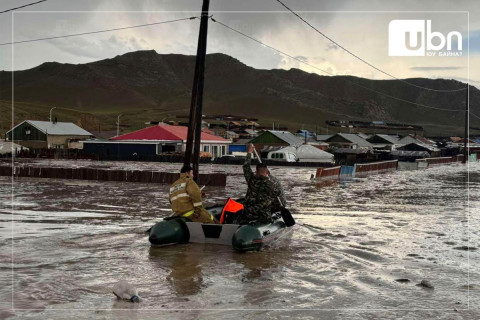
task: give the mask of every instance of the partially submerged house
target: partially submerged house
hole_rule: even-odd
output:
[[[92,138],[93,134],[70,122],[65,122],[29,120],[25,120],[17,125],[7,132],[7,140],[28,148],[35,149],[53,148],[58,149],[68,148],[69,141],[79,141]],[[78,144],[80,149],[82,144]]]
[[[437,157],[441,156],[441,150],[438,148],[432,145],[427,145],[414,142],[416,143],[410,143],[406,145],[397,148],[397,150],[406,151],[419,151],[428,152],[431,158],[432,157]]]
[[[283,147],[292,146],[299,146],[303,144],[304,140],[288,131],[267,130],[262,132],[256,137],[249,142],[255,145],[256,151],[260,151],[262,157],[266,157],[270,151],[275,151]]]
[[[398,149],[396,148],[403,145],[399,143],[400,139],[400,137],[395,135],[381,134],[375,134],[367,139],[365,139],[373,145],[373,149],[378,150],[388,150],[390,151]]]
[[[111,156],[126,157],[134,155],[143,156],[152,156],[167,152],[176,152],[178,153],[185,152],[188,128],[184,126],[174,126],[163,124],[150,127],[114,137],[109,140],[91,140],[84,143],[85,154],[95,154],[103,156]],[[220,157],[228,153],[228,146],[232,141],[202,131],[200,147],[203,152],[209,153],[214,157]]]
[[[369,142],[356,134],[342,133],[338,133],[329,138],[325,140],[331,146],[337,146],[340,148],[359,149],[372,150],[374,146]]]
[[[435,142],[422,136],[416,135],[409,135],[402,137],[398,142],[398,144],[405,145],[412,143],[415,143],[427,145],[435,145]]]

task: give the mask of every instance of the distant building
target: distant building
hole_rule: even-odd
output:
[[[396,150],[398,146],[403,145],[399,143],[400,138],[398,136],[385,134],[376,134],[367,139],[368,142],[372,143],[374,149],[379,150]]]
[[[33,149],[50,148],[62,149],[68,147],[68,142],[71,140],[84,140],[93,137],[93,134],[70,122],[55,122],[31,120],[25,120],[17,125],[7,132],[7,139],[25,147]],[[81,149],[81,143],[77,146]]]
[[[399,140],[398,143],[402,145],[406,145],[412,143],[417,143],[427,145],[435,145],[435,142],[426,138],[422,136],[416,135],[407,135]]]
[[[411,143],[400,147],[399,146],[397,150],[408,151],[425,151],[429,153],[431,157],[437,157],[441,156],[441,150],[432,145],[427,145],[419,143]]]
[[[143,156],[152,156],[166,152],[185,152],[188,128],[184,126],[174,126],[163,124],[150,127],[129,133],[114,137],[109,140],[91,140],[84,143],[85,154],[96,154],[104,156],[117,156],[121,157],[134,155]],[[200,147],[203,152],[210,153],[214,158],[224,156],[228,151],[228,146],[232,141],[202,131]]]
[[[373,145],[369,142],[356,134],[343,133],[339,133],[334,135],[325,141],[331,145],[340,145],[341,148],[360,149],[370,150],[373,149]]]
[[[356,163],[362,163],[371,162],[377,160],[375,156],[370,150],[362,148],[353,149],[351,148],[339,148],[334,151],[334,157],[336,164],[343,165],[353,165]]]
[[[287,146],[298,146],[303,144],[305,141],[288,131],[267,130],[262,132],[256,137],[249,142],[254,144],[257,151],[260,151],[262,157],[266,157],[270,151],[274,151]]]

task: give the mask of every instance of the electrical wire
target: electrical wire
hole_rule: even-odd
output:
[[[274,0],[276,1],[306,24],[311,28],[324,37],[343,50],[370,67],[392,78],[402,82],[411,86],[426,90],[438,92],[456,92],[466,90],[466,88],[447,90],[442,90],[429,88],[417,85],[408,81],[399,78],[377,67],[363,59],[356,54],[346,48],[322,32],[307,21],[294,11],[287,6],[280,0]]]
[[[0,14],[16,10],[17,9],[23,8],[25,7],[34,5],[40,3],[47,1],[48,0],[41,0],[39,1],[27,4],[22,6],[9,9],[8,10],[0,11]]]
[[[108,29],[96,31],[79,33],[59,36],[55,36],[42,38],[19,41],[3,43],[0,43],[0,46],[15,44],[19,44],[24,43],[48,40],[63,38],[78,36],[91,34],[95,34],[108,32],[129,29],[143,27],[163,24],[181,21],[197,19],[199,17],[190,17],[186,18],[165,21],[145,24],[116,28]]]
[[[259,40],[248,35],[225,24],[211,17],[211,20],[228,29],[237,33],[270,49],[288,57],[301,63],[309,66],[315,69],[332,76],[338,76],[311,64],[305,61],[266,44]],[[344,81],[353,85],[355,85],[367,90],[390,98],[395,100],[425,108],[443,111],[450,112],[454,112],[465,111],[465,109],[447,109],[430,106],[414,102],[393,96],[389,94],[369,88],[358,83],[344,78],[340,78]]]

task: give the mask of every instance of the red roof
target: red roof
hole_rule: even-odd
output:
[[[158,125],[132,132],[115,137],[114,137],[109,140],[143,140],[166,141],[181,141],[187,140],[188,127],[184,126]],[[201,141],[230,142],[230,141],[223,138],[208,133],[202,132],[201,137]]]

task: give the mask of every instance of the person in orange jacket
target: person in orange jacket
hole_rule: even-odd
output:
[[[193,170],[191,166],[186,165],[181,168],[180,178],[171,185],[169,193],[169,199],[173,210],[177,215],[185,217],[189,219],[193,222],[210,223],[218,223],[212,215],[203,207],[202,198],[202,193],[200,189],[193,179]]]

